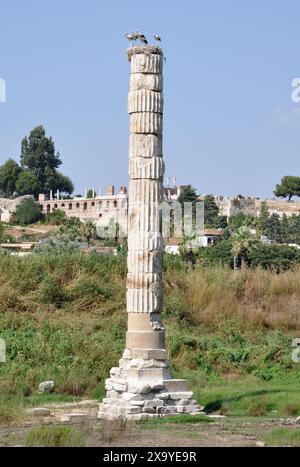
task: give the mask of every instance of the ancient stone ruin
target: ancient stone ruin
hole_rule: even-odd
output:
[[[160,206],[163,196],[163,182],[164,168],[162,144],[163,120],[163,51],[157,47],[131,47],[128,55],[131,65],[130,89],[128,103],[130,119],[129,168],[130,183],[129,187],[127,299],[128,327],[126,338],[126,347],[118,367],[110,369],[110,378],[105,381],[106,395],[99,407],[99,418],[114,419],[121,416],[134,420],[156,417],[167,414],[194,413],[199,411],[185,380],[172,379],[165,348],[165,331],[161,317],[163,305],[162,263],[163,259],[163,241],[161,231]]]

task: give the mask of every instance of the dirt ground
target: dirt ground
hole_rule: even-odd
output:
[[[87,401],[87,405],[83,403],[79,404],[49,405],[43,406],[51,409],[51,416],[43,417],[32,417],[29,410],[27,417],[19,424],[14,426],[0,427],[0,446],[8,446],[21,445],[25,434],[35,426],[48,425],[59,425],[66,424],[85,433],[85,447],[256,447],[258,442],[262,442],[266,432],[284,426],[284,422],[263,418],[255,418],[243,419],[235,417],[228,417],[208,423],[190,423],[177,424],[171,423],[147,424],[128,423],[122,429],[110,422],[97,421],[96,417],[98,405],[96,401]],[[83,421],[75,424],[63,423],[61,418],[67,413],[79,414],[79,410],[84,416]]]

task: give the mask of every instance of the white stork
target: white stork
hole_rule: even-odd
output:
[[[148,43],[148,42],[144,34],[141,34],[137,33],[138,37],[138,38],[143,44],[147,45]]]
[[[135,39],[133,34],[125,33],[124,34],[124,35],[128,40],[131,44]]]
[[[157,34],[153,34],[154,39],[158,42],[161,42],[161,37]]]

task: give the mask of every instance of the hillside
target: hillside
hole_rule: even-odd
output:
[[[258,269],[235,273],[227,268],[211,268],[191,270],[180,259],[166,256],[165,267],[165,306],[164,317],[167,328],[167,345],[175,376],[187,378],[199,402],[213,412],[246,415],[265,415],[274,412],[279,416],[288,414],[300,415],[300,402],[298,396],[300,387],[299,364],[292,362],[292,338],[299,336],[300,320],[298,305],[300,296],[300,269],[279,274]],[[103,385],[110,368],[117,363],[123,351],[126,326],[125,297],[126,262],[123,256],[52,254],[40,253],[22,259],[0,254],[0,336],[7,342],[7,364],[0,364],[0,419],[2,423],[13,421],[21,415],[22,407],[33,403],[38,384],[45,379],[53,379],[55,384],[54,400],[71,396],[99,398],[103,396]]]

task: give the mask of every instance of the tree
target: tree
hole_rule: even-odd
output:
[[[248,259],[252,267],[260,266],[266,269],[270,269],[274,270],[278,272],[289,269],[300,263],[300,252],[297,248],[286,245],[266,244],[259,244],[257,248],[250,253]]]
[[[266,230],[267,228],[268,222],[270,215],[266,202],[262,202],[261,205],[260,213],[259,217],[257,221],[257,226],[260,231],[262,234],[266,234]]]
[[[293,215],[289,220],[289,232],[288,241],[286,239],[285,241],[298,244],[300,244],[300,215]]]
[[[29,138],[25,137],[22,141],[21,146],[21,156],[20,158],[22,167],[34,173],[38,181],[38,192],[48,192],[51,190],[55,191],[59,190],[63,192],[71,194],[74,190],[73,184],[69,178],[60,173],[57,169],[62,163],[59,153],[55,151],[55,146],[51,137],[47,137],[43,126],[36,126],[30,133]]]
[[[196,204],[198,198],[197,194],[196,189],[191,186],[192,185],[187,185],[187,186],[183,188],[178,198],[178,202],[180,202],[184,207],[184,203],[192,203]]]
[[[0,240],[1,242],[3,238],[4,228],[3,224],[2,224],[0,220]]]
[[[192,205],[192,225],[194,228],[196,224],[196,203],[198,199],[197,193],[195,188],[190,185],[187,185],[182,189],[180,194],[177,200],[181,205],[184,211],[185,207],[185,203],[191,203]],[[170,235],[173,236],[174,234],[175,224],[175,214],[173,209],[172,208],[170,215]],[[185,226],[185,232],[191,227],[191,226]],[[185,221],[184,215],[185,217],[186,212],[183,212],[183,217]]]
[[[232,238],[233,242],[232,247],[232,254],[237,258],[241,258],[241,268],[244,269],[247,264],[249,255],[258,248],[259,243],[256,237],[251,234],[248,227],[242,226],[238,231]]]
[[[58,190],[62,193],[66,193],[69,194],[73,193],[74,189],[74,186],[70,178],[64,175],[60,172],[52,169],[47,169],[46,174],[46,180],[45,184],[44,189],[43,191],[48,192],[52,191],[55,192]]]
[[[54,143],[51,137],[47,137],[43,126],[36,126],[30,133],[29,138],[25,137],[22,141],[21,146],[21,158],[20,158],[22,167],[37,171],[39,180],[43,185],[45,172],[46,168],[57,169],[62,164],[59,153],[56,153]]]
[[[300,177],[292,176],[286,176],[282,178],[281,183],[276,185],[276,189],[274,190],[274,194],[277,198],[278,197],[288,198],[289,202],[291,200],[293,196],[300,196]]]
[[[25,225],[33,223],[39,221],[43,216],[39,204],[32,198],[28,198],[21,202],[16,208],[12,221],[17,224]]]
[[[278,214],[273,213],[269,218],[266,224],[265,233],[268,238],[269,239],[277,243],[281,243],[282,241],[282,234],[281,223],[280,218]]]
[[[94,189],[89,189],[87,192],[87,198],[94,198],[96,195],[97,197],[97,195]]]
[[[228,226],[230,230],[231,231],[235,231],[241,227],[244,226],[249,227],[253,227],[255,222],[254,217],[249,215],[247,215],[241,212],[234,215],[229,218]]]
[[[281,239],[283,243],[290,243],[291,236],[290,233],[290,222],[286,214],[284,214],[281,221]],[[298,231],[299,233],[299,228]],[[298,237],[299,239],[299,234]]]
[[[15,184],[16,190],[20,195],[25,195],[27,194],[37,196],[39,191],[38,179],[34,172],[29,170],[22,170]]]
[[[211,227],[218,227],[219,223],[219,219],[218,215],[219,213],[219,209],[217,205],[213,196],[214,195],[206,195],[204,199],[204,221],[206,226]]]
[[[12,197],[16,189],[16,182],[19,176],[21,169],[17,162],[12,159],[8,159],[0,168],[0,194],[5,197]]]

